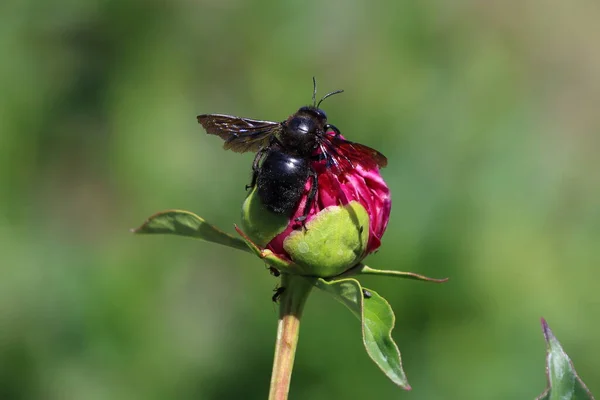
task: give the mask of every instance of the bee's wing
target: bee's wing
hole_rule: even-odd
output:
[[[359,162],[368,162],[375,163],[379,168],[383,168],[387,166],[387,158],[383,154],[376,150],[365,145],[358,143],[348,141],[344,141],[346,142],[339,145],[341,147],[351,160],[355,159]]]
[[[225,140],[224,149],[241,153],[249,151],[256,152],[261,148],[267,146],[272,136],[278,134],[282,129],[282,124],[277,122],[257,120],[227,115],[217,114],[204,114],[197,117],[198,122],[201,124],[208,134],[216,135]]]
[[[344,172],[353,169],[357,163],[368,169],[382,168],[387,166],[387,159],[383,154],[378,151],[360,143],[352,142],[340,137],[336,137],[332,135],[325,135],[320,142],[322,143],[321,150],[325,153],[327,158],[331,159],[332,163],[340,172]]]

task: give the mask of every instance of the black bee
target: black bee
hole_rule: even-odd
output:
[[[217,135],[225,140],[224,149],[242,153],[249,151],[257,153],[254,159],[252,182],[246,189],[256,186],[258,194],[265,207],[274,213],[291,217],[302,197],[307,180],[313,179],[302,216],[295,219],[300,222],[305,220],[316,195],[318,186],[317,174],[311,163],[325,160],[327,167],[333,167],[340,173],[350,170],[359,163],[367,167],[386,167],[387,158],[377,151],[364,145],[348,141],[340,136],[340,131],[333,125],[328,123],[326,113],[318,107],[324,99],[344,91],[339,90],[328,93],[316,103],[316,82],[313,77],[313,106],[302,106],[298,111],[282,122],[265,121],[220,114],[204,114],[197,117],[198,121],[209,134]]]

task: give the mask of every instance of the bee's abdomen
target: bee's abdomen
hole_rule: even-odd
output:
[[[309,165],[307,160],[305,159],[289,155],[277,150],[271,150],[265,158],[260,167],[257,179],[258,194],[262,202],[266,208],[275,213],[291,217],[297,206],[302,196],[309,172]]]

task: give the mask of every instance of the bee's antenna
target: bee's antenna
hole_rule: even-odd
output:
[[[320,100],[316,106],[318,108],[322,101],[329,97],[333,95],[338,94],[343,92],[343,90],[338,90],[331,92],[327,94]],[[316,87],[315,88],[316,90]]]
[[[316,80],[314,76],[313,77],[313,93],[312,98],[313,102],[313,106],[316,106],[316,95],[317,89]]]

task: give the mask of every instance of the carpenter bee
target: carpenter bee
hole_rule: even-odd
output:
[[[344,92],[340,89],[329,93],[316,102],[316,82],[313,77],[313,104],[301,108],[282,122],[265,121],[220,114],[200,114],[197,119],[207,133],[221,137],[225,142],[223,148],[241,153],[250,151],[256,153],[253,163],[251,184],[245,188],[257,188],[257,192],[264,206],[274,213],[291,217],[303,195],[307,180],[312,179],[303,214],[295,220],[302,223],[307,217],[318,188],[318,179],[313,163],[325,160],[326,168],[331,168],[340,173],[349,171],[358,163],[368,168],[385,167],[387,163],[386,157],[378,151],[361,144],[349,141],[341,137],[340,131],[333,125],[328,123],[326,113],[318,107],[327,97]]]

